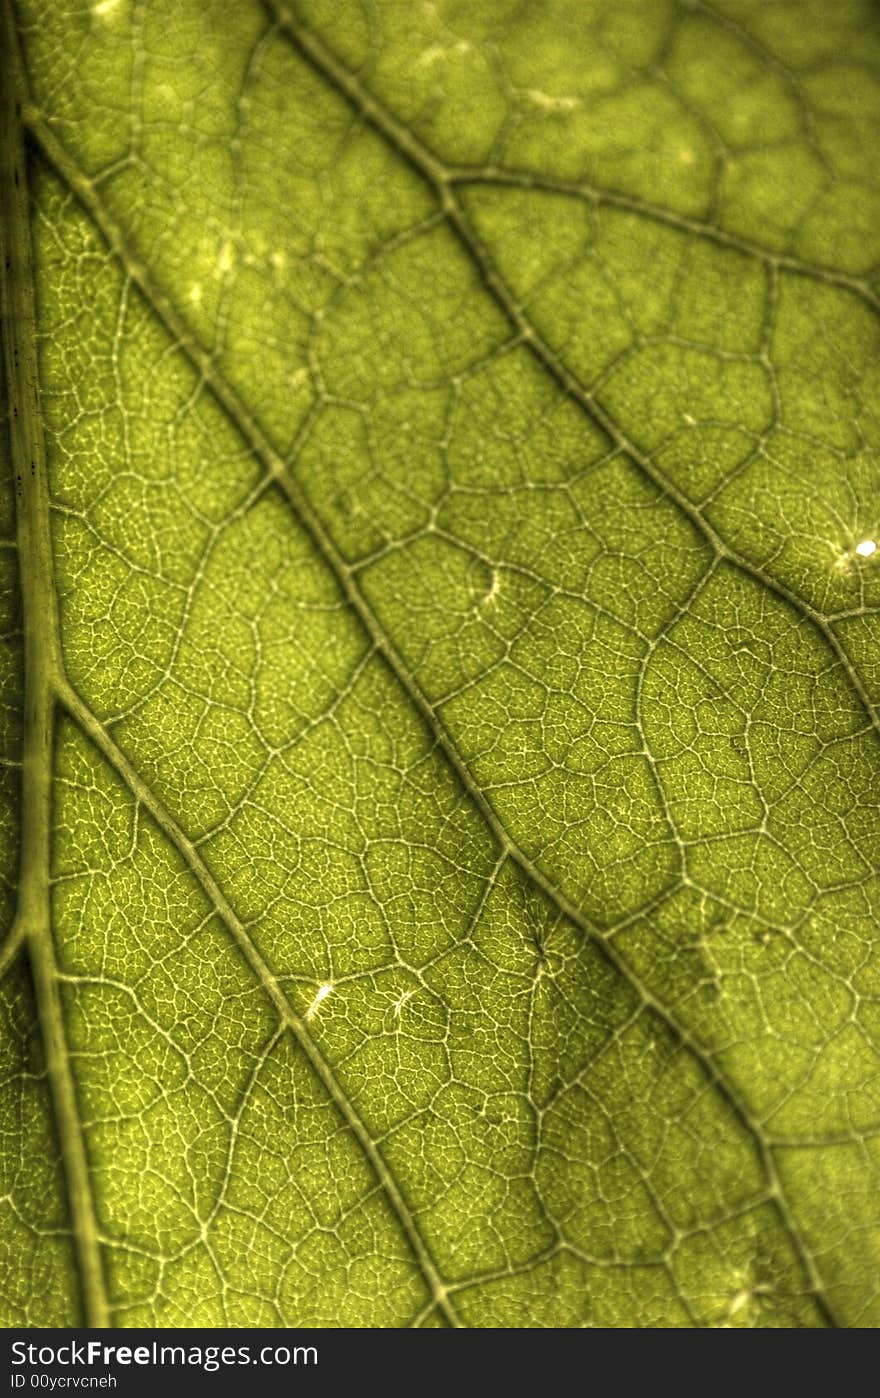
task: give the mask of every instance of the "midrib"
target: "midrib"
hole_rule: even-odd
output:
[[[12,945],[21,937],[28,954],[46,1058],[46,1065],[67,1188],[74,1251],[80,1278],[83,1318],[89,1327],[108,1326],[109,1317],[88,1160],[64,1025],[51,919],[50,876],[53,759],[57,685],[61,671],[57,608],[53,574],[44,435],[39,403],[35,297],[26,164],[21,116],[21,64],[10,0],[3,0],[3,47],[7,64],[0,106],[0,208],[3,226],[3,336],[10,409],[9,427],[15,488],[17,536],[23,621],[23,679],[24,683],[19,890]]]

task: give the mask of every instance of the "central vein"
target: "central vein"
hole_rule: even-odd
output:
[[[23,625],[24,681],[19,895],[13,938],[23,938],[29,956],[66,1183],[85,1323],[91,1327],[108,1326],[109,1318],[86,1149],[65,1032],[52,929],[50,895],[53,751],[57,692],[62,671],[53,570],[44,436],[39,402],[35,299],[28,188],[21,116],[21,70],[10,0],[4,0],[2,24],[7,67],[0,105],[0,207],[3,229],[3,347],[9,394],[9,425],[14,476]]]

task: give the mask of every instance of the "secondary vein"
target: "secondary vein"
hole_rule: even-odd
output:
[[[476,166],[449,167],[445,175],[450,184],[509,188],[539,191],[582,202],[594,208],[608,207],[631,214],[645,222],[652,222],[731,251],[773,268],[786,271],[821,284],[849,291],[876,314],[880,314],[880,299],[866,280],[818,263],[811,263],[790,253],[774,252],[747,238],[695,217],[680,214],[645,200],[581,180],[567,180],[543,175],[539,172],[490,165],[482,167]]]
[[[607,938],[548,878],[511,837],[487,798],[474,781],[442,719],[376,617],[351,568],[339,552],[307,498],[254,417],[164,292],[155,284],[147,267],[137,258],[95,186],[52,131],[42,114],[33,107],[27,111],[28,126],[56,173],[78,199],[175,344],[182,351],[273,482],[288,500],[292,511],[324,559],[377,650],[438,743],[446,759],[499,845],[553,904],[596,946],[699,1064],[754,1144],[769,1192],[794,1247],[825,1322],[836,1325],[811,1256],[802,1239],[787,1204],[769,1145],[733,1086],[727,1082],[709,1053],[650,991]],[[71,712],[83,702],[68,688],[62,698]],[[117,748],[113,760],[119,772],[127,760]]]
[[[290,1003],[277,978],[223,892],[197,848],[145,782],[107,730],[67,679],[62,679],[57,692],[66,711],[123,782],[132,796],[149,814],[185,862],[248,965],[285,1029],[292,1035],[362,1150],[409,1244],[432,1301],[450,1325],[456,1328],[459,1323],[449,1299],[447,1290],[403,1192],[379,1145],[374,1141],[367,1126],[305,1022]]]
[[[346,69],[315,33],[300,25],[286,0],[262,0],[292,45],[333,90],[337,91],[431,189],[454,235],[480,274],[486,290],[517,335],[551,379],[572,399],[612,445],[622,452],[662,495],[676,506],[712,550],[714,556],[776,595],[819,633],[838,661],[875,733],[880,737],[880,715],[859,673],[828,620],[783,583],[729,545],[700,508],[656,464],[652,458],[633,441],[599,399],[571,371],[520,306],[469,219],[455,189],[456,172],[448,168]]]

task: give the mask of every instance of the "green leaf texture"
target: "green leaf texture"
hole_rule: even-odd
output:
[[[876,1325],[880,1320],[880,716],[880,422],[880,11],[863,0],[45,0],[6,0],[2,140],[8,407],[2,504],[2,899],[6,914],[0,1107],[0,1311],[5,1324],[627,1327]]]

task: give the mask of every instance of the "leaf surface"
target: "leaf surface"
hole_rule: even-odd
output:
[[[4,20],[10,75],[2,110],[9,478],[2,506],[5,595],[1,872],[9,929],[2,965],[0,1296],[6,1325],[824,1326],[878,1324],[878,974],[880,479],[877,463],[880,25],[869,0],[481,3],[177,0],[20,1]]]

